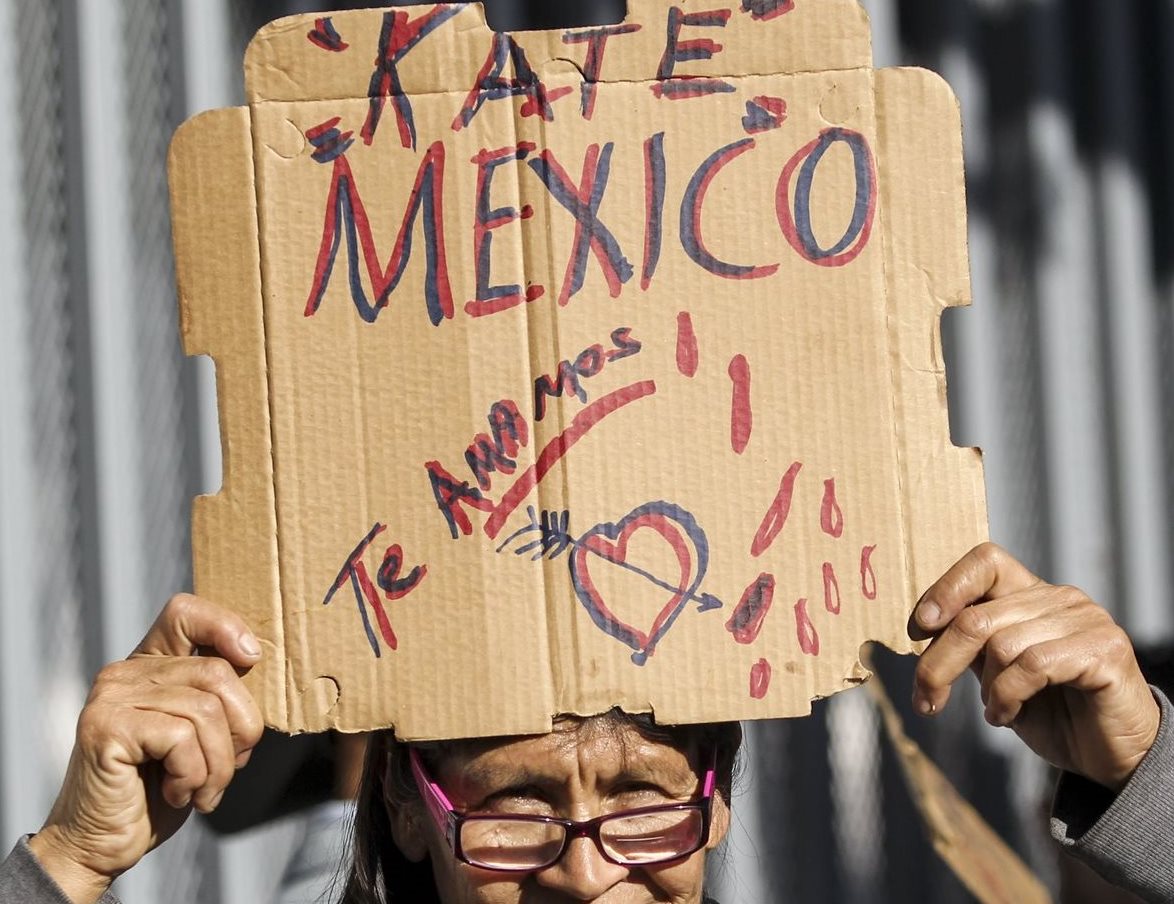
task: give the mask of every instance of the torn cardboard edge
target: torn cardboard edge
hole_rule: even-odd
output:
[[[871,699],[879,711],[886,736],[899,762],[906,785],[936,853],[963,884],[983,904],[1051,904],[1052,898],[1046,887],[1022,860],[959,793],[941,771],[906,733],[901,718],[878,677],[867,683]]]
[[[396,122],[390,102],[385,108],[381,134],[369,145],[346,144],[373,102],[361,93],[371,80],[370,55],[325,49],[311,37],[329,22],[334,33],[358,46],[378,44],[376,24],[421,22],[424,8],[383,13],[377,10],[283,20],[259,32],[246,57],[251,107],[206,113],[180,128],[172,148],[172,194],[182,326],[187,354],[209,354],[216,360],[226,479],[219,495],[197,499],[193,516],[193,551],[198,592],[231,604],[247,617],[266,647],[266,663],[249,680],[270,725],[286,730],[358,730],[395,724],[400,736],[415,739],[494,734],[520,734],[549,730],[551,717],[564,711],[587,715],[619,705],[631,711],[653,711],[662,721],[683,722],[793,715],[810,712],[810,701],[860,681],[863,671],[855,654],[860,641],[880,637],[899,650],[912,649],[903,631],[908,604],[962,552],[985,537],[981,467],[976,450],[958,450],[950,444],[944,404],[944,376],[937,325],[942,308],[969,301],[960,132],[956,102],[942,81],[919,70],[871,70],[866,19],[857,3],[840,1],[794,7],[770,23],[753,23],[773,30],[753,31],[750,17],[731,8],[720,32],[729,49],[706,60],[680,63],[692,78],[736,82],[732,101],[717,96],[653,103],[657,81],[647,76],[664,57],[663,29],[651,27],[676,8],[649,2],[634,3],[625,24],[645,26],[624,36],[629,46],[611,38],[603,70],[612,79],[595,84],[597,119],[590,123],[568,111],[549,122],[520,115],[526,97],[508,97],[488,103],[477,122],[506,131],[468,137],[469,132],[446,134],[433,111],[469,90],[467,73],[439,86],[440,73],[481,65],[499,40],[486,27],[479,7],[463,6],[412,49],[409,60],[422,66],[399,73],[416,112],[417,152],[396,147]],[[382,313],[379,323],[360,324],[344,295],[329,296],[315,320],[301,312],[311,275],[306,268],[327,236],[318,224],[297,230],[298,211],[321,211],[327,188],[326,173],[354,157],[355,186],[359,184],[360,164],[395,171],[386,161],[403,160],[404,179],[387,179],[368,197],[368,209],[404,210],[404,193],[422,170],[421,158],[433,135],[441,135],[451,160],[469,159],[471,150],[533,139],[536,148],[573,161],[583,157],[583,143],[593,137],[616,142],[618,159],[625,130],[606,108],[605,99],[638,95],[649,108],[633,115],[642,122],[679,104],[679,114],[666,120],[665,132],[688,134],[700,109],[727,117],[727,137],[711,139],[715,147],[753,132],[751,101],[741,94],[766,83],[806,98],[820,85],[842,88],[834,105],[873,142],[878,174],[874,243],[860,258],[887,300],[883,314],[886,398],[891,411],[883,422],[893,431],[890,450],[896,469],[882,491],[897,493],[899,516],[883,527],[886,554],[883,610],[872,610],[852,629],[869,635],[829,636],[833,614],[803,611],[811,632],[805,643],[818,642],[817,626],[824,632],[824,659],[815,666],[804,659],[821,655],[804,648],[803,626],[792,600],[780,599],[775,614],[768,621],[751,572],[739,577],[731,567],[721,574],[724,615],[711,616],[707,628],[684,616],[673,630],[678,650],[663,643],[657,651],[658,678],[649,678],[650,670],[634,671],[616,637],[596,637],[590,624],[601,612],[552,583],[567,581],[552,559],[544,559],[539,574],[509,579],[537,604],[549,650],[543,668],[502,653],[529,634],[521,618],[495,630],[480,611],[466,612],[468,624],[455,622],[462,612],[442,613],[457,642],[426,657],[409,649],[387,650],[388,633],[372,625],[384,600],[376,588],[374,601],[360,585],[357,565],[348,575],[376,657],[367,652],[362,635],[342,635],[355,627],[336,620],[340,607],[322,609],[322,592],[345,557],[373,520],[378,527],[388,515],[365,511],[382,505],[377,473],[387,462],[365,454],[356,460],[356,472],[373,482],[358,507],[365,512],[361,526],[341,526],[329,545],[312,538],[315,529],[346,517],[325,507],[301,461],[332,459],[320,450],[334,448],[321,438],[340,425],[314,413],[313,402],[291,391],[289,361],[305,359],[304,349],[317,348],[328,332],[344,360],[366,360],[375,335],[381,360],[401,360],[421,338],[397,340],[375,330],[396,314]],[[672,341],[665,324],[692,296],[695,321],[709,329],[708,342],[729,340],[712,334],[717,319],[700,309],[719,287],[729,304],[766,311],[758,284],[705,284],[677,248],[666,249],[656,283],[646,296],[625,284],[619,299],[624,308],[612,318],[586,314],[588,301],[574,300],[570,307],[529,304],[482,321],[481,330],[507,336],[509,323],[530,337],[523,386],[564,358],[568,361],[596,335],[603,336],[620,321],[637,324],[628,336],[642,334],[646,353],[661,355],[656,381],[662,385],[679,378],[680,364],[666,360],[662,347]],[[459,562],[467,597],[474,599],[502,585],[491,543],[484,559],[454,557],[451,538],[431,539],[415,523],[435,528],[436,510],[428,514],[397,498],[391,509],[412,523],[395,538],[403,550],[396,562],[403,580],[411,562],[428,560],[429,574],[416,596],[440,583],[444,561]],[[557,220],[561,207],[537,188],[541,202],[529,223],[516,223],[522,239],[503,228],[495,233],[498,259],[522,261],[521,283],[557,283],[566,222]],[[598,493],[598,485],[565,465],[559,484],[538,486],[536,509],[566,512],[565,503],[582,503]],[[565,40],[569,32],[523,32],[516,36],[539,76],[577,44]],[[451,433],[460,440],[443,455],[448,459],[483,426],[486,398],[465,400]],[[454,298],[476,297],[476,287],[467,284],[477,261],[462,257],[468,246],[449,242]],[[823,100],[815,106],[792,104],[786,119],[776,113],[766,134],[752,133],[764,148],[784,133],[782,125],[830,113]],[[792,291],[807,284],[808,294],[853,284],[847,276],[839,282],[785,261]],[[548,442],[551,433],[524,400],[520,410],[535,432],[533,445],[517,450],[516,469],[537,467],[540,432]],[[453,342],[475,356],[487,347],[478,333],[457,317],[437,324]],[[737,612],[759,616],[760,640],[731,645],[724,623]],[[427,287],[411,264],[389,310],[417,310],[417,303],[399,300],[422,297]],[[717,508],[707,524],[728,522],[749,538],[762,514],[758,502],[752,515]],[[410,607],[400,606],[387,626],[393,637],[419,637],[423,628]],[[461,225],[458,234],[469,235],[470,204],[453,208],[452,195],[476,191],[451,182],[446,218]],[[360,398],[344,371],[318,368],[337,399]],[[575,423],[582,412],[578,401],[564,395],[550,402],[559,428]],[[412,444],[376,419],[378,414],[355,407],[354,422],[364,430]],[[796,506],[819,506],[819,488],[804,483],[820,463],[809,461],[796,495]],[[678,506],[657,513],[665,530],[689,533]],[[688,171],[669,170],[667,205],[678,203]],[[620,534],[635,522],[619,517],[632,502],[598,514]],[[640,240],[628,223],[610,220],[623,248],[637,247]],[[361,568],[373,589],[376,573],[389,563],[373,550]],[[730,61],[768,70],[772,60],[780,74],[733,76]],[[818,587],[817,540],[791,537],[788,544],[810,551]],[[674,686],[689,662],[705,664],[707,671],[693,676],[694,685]],[[470,640],[479,633],[494,638],[490,653],[503,661],[483,664],[485,652]],[[757,385],[772,378],[762,356],[749,355]],[[396,398],[417,399],[410,374],[393,390]],[[766,420],[755,427],[760,441],[786,432]],[[501,699],[511,685],[528,687],[527,699],[503,703]],[[730,479],[742,484],[750,476],[741,459],[734,459]],[[811,128],[781,148],[785,156],[818,131]],[[396,225],[386,222],[378,236],[381,248],[388,247]],[[544,236],[548,258],[536,258],[534,243],[524,237]],[[606,287],[589,281],[599,277],[589,270],[586,293],[607,294]],[[645,499],[666,499],[665,492],[648,481]],[[413,365],[426,373],[435,355],[426,351]],[[447,442],[432,436],[425,444],[430,458]],[[780,455],[772,480],[777,481],[791,459]],[[428,606],[445,606],[454,593],[429,598]],[[622,432],[639,436],[641,422],[626,421]],[[333,113],[347,119],[323,130],[315,123],[330,123]],[[693,480],[700,489],[714,482],[704,473]],[[868,93],[855,100],[844,92],[861,87]],[[674,403],[695,405],[681,389]],[[654,460],[658,450],[645,443],[641,451]],[[296,98],[318,85],[313,101]],[[853,464],[851,476],[874,480]],[[711,227],[711,242],[720,242],[722,230]],[[854,102],[875,110],[862,118]],[[779,669],[770,691],[770,662]],[[624,475],[625,483],[644,476],[632,471]],[[821,326],[808,327],[818,343]],[[705,33],[702,26],[692,25],[690,35]],[[744,569],[760,570],[758,562],[748,561]],[[591,532],[571,539],[604,537]],[[519,160],[519,181],[528,172]],[[734,605],[747,580],[743,602]],[[525,658],[535,651],[518,645]],[[530,198],[520,193],[516,208]],[[590,539],[598,551],[604,539]],[[790,584],[788,570],[778,581]],[[458,377],[469,373],[457,363]],[[664,322],[648,319],[651,310]],[[405,322],[405,335],[416,327]],[[819,69],[820,54],[829,61]],[[620,193],[616,187],[603,203]],[[362,367],[349,378],[358,381]],[[570,87],[586,91],[576,80]],[[317,568],[320,577],[305,576]],[[753,334],[742,337],[752,346]]]

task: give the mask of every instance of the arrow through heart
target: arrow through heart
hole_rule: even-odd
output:
[[[597,627],[633,649],[632,662],[643,666],[689,602],[697,602],[701,611],[722,608],[722,601],[711,595],[699,592],[708,568],[708,545],[705,533],[690,513],[672,503],[657,501],[639,506],[619,521],[598,524],[576,540],[569,561],[571,579],[577,596]],[[620,619],[608,604],[592,578],[591,568],[598,568],[600,560],[638,575],[654,586],[672,594],[645,631]],[[679,571],[678,575],[666,580],[628,561],[630,540],[640,530],[650,530],[668,544],[675,555]]]

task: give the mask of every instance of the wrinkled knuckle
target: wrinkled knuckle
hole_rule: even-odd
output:
[[[222,711],[222,707],[218,698],[211,694],[205,693],[201,693],[192,700],[191,709],[192,715],[205,721],[215,720]]]
[[[87,705],[102,701],[111,691],[115,683],[106,675],[100,672],[95,678],[86,700]]]
[[[88,699],[92,701],[106,697],[119,687],[125,683],[126,675],[129,670],[127,662],[120,661],[108,664],[99,671],[94,679]]]
[[[226,659],[210,656],[201,659],[201,668],[204,673],[205,680],[213,686],[218,688],[223,689],[235,684],[239,679],[235,670]]]
[[[1117,659],[1127,659],[1131,660],[1135,658],[1135,651],[1130,639],[1123,629],[1114,624],[1110,629],[1106,631],[1103,639],[1099,645],[1099,649],[1105,657]]]
[[[979,560],[987,563],[996,564],[1003,559],[1006,555],[1002,547],[991,541],[987,541],[978,545],[973,551],[973,555]]]
[[[105,685],[119,683],[126,679],[128,673],[134,670],[134,666],[129,661],[121,660],[109,663],[102,668],[98,673],[95,680],[95,684],[101,684]]]
[[[177,593],[169,599],[163,610],[163,615],[172,621],[182,619],[191,613],[195,597],[190,594],[184,593]]]
[[[250,749],[260,742],[263,735],[265,726],[263,721],[259,714],[255,712],[249,712],[240,728],[240,732],[241,738]]]
[[[982,694],[983,703],[989,710],[1001,707],[1005,703],[1007,683],[1010,679],[1010,673],[1005,672],[997,676],[984,686]]]
[[[208,775],[202,760],[198,760],[193,757],[181,766],[182,772],[180,776],[176,778],[174,784],[176,795],[182,803],[190,803],[197,793],[207,783]]]
[[[936,670],[931,662],[923,657],[918,663],[914,673],[914,681],[916,685],[924,689],[937,689],[942,683]]]
[[[1052,666],[1052,656],[1040,647],[1036,646],[1028,649],[1016,660],[1024,672],[1033,675],[1046,675]]]
[[[1010,666],[1017,658],[1018,652],[1009,642],[996,634],[986,645],[985,652],[987,659],[995,664],[1002,670]]]
[[[194,743],[198,741],[198,736],[195,725],[185,719],[177,720],[172,730],[172,741],[175,746],[185,746]]]
[[[1092,601],[1080,588],[1067,584],[1053,585],[1053,590],[1057,598],[1062,605],[1076,608],[1087,607],[1096,607]]]
[[[1108,631],[1120,635],[1122,640],[1129,642],[1129,639],[1124,630],[1118,624],[1110,612],[1090,601],[1089,603],[1096,621]]]
[[[990,618],[981,607],[971,607],[964,610],[955,618],[954,623],[957,632],[964,638],[979,643],[985,643],[991,632],[991,625]]]
[[[98,707],[89,705],[84,708],[79,716],[76,729],[76,736],[78,744],[82,747],[88,749],[95,749],[103,744],[109,736],[110,722],[105,713]]]

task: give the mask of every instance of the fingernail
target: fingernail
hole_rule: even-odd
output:
[[[215,810],[219,805],[223,797],[225,792],[222,790],[210,803],[208,808],[208,812]]]
[[[245,654],[254,658],[261,656],[261,648],[256,638],[250,633],[247,632],[240,635],[239,640],[240,647]]]
[[[942,614],[939,606],[932,601],[926,600],[919,604],[917,608],[917,619],[918,623],[927,628],[936,626],[939,622]]]

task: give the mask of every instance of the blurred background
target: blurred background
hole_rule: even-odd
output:
[[[184,359],[178,346],[165,167],[168,140],[177,123],[199,110],[243,102],[239,60],[256,27],[282,14],[370,4],[289,0],[0,0],[0,116],[9,134],[0,162],[0,735],[0,845],[39,827],[59,783],[89,681],[103,662],[126,655],[167,597],[190,584],[189,509],[192,494],[217,489],[220,470],[210,363]],[[1052,581],[1077,584],[1110,609],[1140,644],[1160,650],[1174,629],[1171,583],[1174,405],[1174,7],[1172,0],[870,0],[877,66],[920,64],[940,71],[959,95],[965,121],[974,307],[945,316],[954,441],[985,449],[992,536]],[[735,802],[738,827],[719,863],[716,895],[729,904],[972,900],[932,854],[864,693],[850,693],[818,706],[812,719],[750,727],[745,776]],[[912,733],[991,822],[1058,893],[1062,871],[1044,830],[1049,778],[1008,736],[983,725],[980,705],[960,705],[928,727],[907,715]],[[267,902],[306,830],[306,817],[294,814],[224,837],[198,821],[119,883],[126,904]],[[500,29],[578,25],[622,19],[624,0],[488,0],[490,22]],[[906,699],[911,663],[887,660],[881,669],[899,705]],[[1082,885],[1062,900],[1110,900]]]

